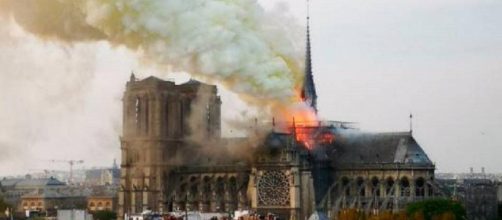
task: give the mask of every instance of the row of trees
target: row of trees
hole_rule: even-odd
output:
[[[466,219],[466,212],[463,206],[458,202],[446,199],[431,199],[433,200],[428,200],[412,203],[407,206],[406,210],[398,213],[392,213],[391,211],[387,211],[376,214],[371,214],[367,215],[362,211],[354,209],[349,209],[343,210],[338,214],[338,219],[343,220],[461,220]]]

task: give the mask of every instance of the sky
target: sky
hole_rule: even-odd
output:
[[[311,35],[314,78],[319,98],[318,102],[319,114],[323,119],[357,122],[361,130],[393,132],[410,130],[409,114],[413,113],[413,136],[436,164],[438,172],[467,172],[471,166],[478,171],[485,166],[487,172],[502,173],[502,136],[496,134],[502,130],[502,30],[502,2],[497,0],[479,0],[409,1],[387,0],[376,1],[354,0],[311,0]],[[86,162],[79,167],[111,166],[114,158],[120,159],[121,97],[131,71],[142,77],[156,75],[182,82],[190,77],[185,73],[166,74],[139,62],[131,52],[120,46],[111,46],[104,42],[67,45],[40,40],[15,25],[0,25],[0,130],[0,176],[20,174],[43,169],[68,169],[67,164],[48,162],[53,159],[81,159]],[[304,26],[307,6],[304,0],[259,0],[266,10],[276,10],[291,14],[292,21]],[[246,107],[234,94],[220,88],[223,103],[222,108],[226,120],[239,117]]]

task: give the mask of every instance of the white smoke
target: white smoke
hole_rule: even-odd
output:
[[[141,55],[144,60],[160,67],[170,66],[176,71],[186,71],[207,81],[215,81],[223,84],[230,90],[238,94],[252,104],[277,102],[287,104],[297,100],[298,90],[302,81],[302,56],[303,47],[298,46],[302,39],[294,39],[299,36],[285,22],[267,15],[255,0],[88,0],[0,0],[0,12],[13,17],[23,28],[44,39],[51,40],[55,39],[70,42],[105,40],[114,45],[124,45]]]
[[[302,83],[303,32],[291,18],[278,13],[268,14],[253,0],[4,0],[0,0],[0,67],[0,141],[2,172],[10,172],[12,168],[24,164],[23,169],[31,168],[41,161],[21,162],[26,159],[41,158],[63,158],[80,153],[84,158],[67,158],[88,160],[85,151],[102,152],[101,160],[111,160],[110,151],[101,148],[106,145],[118,152],[117,136],[120,131],[120,94],[123,90],[122,83],[126,77],[101,75],[95,80],[96,49],[107,43],[115,48],[125,47],[140,57],[143,62],[159,69],[186,72],[208,82],[222,84],[248,103],[271,111],[275,108],[284,108],[297,99],[297,91]],[[112,86],[113,94],[98,94],[105,87]],[[108,79],[115,80],[119,85],[104,85]],[[120,72],[120,74],[129,74],[129,70]],[[268,120],[267,114],[259,114]],[[50,156],[41,152],[51,152]]]

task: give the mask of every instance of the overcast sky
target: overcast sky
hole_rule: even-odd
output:
[[[502,172],[502,135],[497,135],[502,129],[502,1],[496,0],[411,0],[407,1],[391,0],[368,1],[364,0],[311,0],[311,33],[313,53],[314,76],[319,97],[320,114],[323,119],[359,122],[361,129],[375,131],[409,131],[409,113],[413,113],[414,136],[435,163],[439,172],[463,172],[474,166],[478,172],[483,165],[488,172]],[[36,169],[67,169],[66,164],[50,164],[48,159],[84,159],[86,167],[111,165],[113,159],[120,157],[119,135],[121,131],[121,96],[131,71],[136,71],[140,77],[161,74],[138,63],[131,53],[122,48],[112,48],[104,42],[69,46],[39,41],[16,26],[0,26],[0,161],[0,175],[20,174]],[[293,14],[302,25],[305,21],[305,0],[259,0],[268,11],[276,7]],[[233,95],[223,90],[223,110],[226,117],[237,117],[243,106]],[[186,80],[187,76],[183,75],[176,80]]]

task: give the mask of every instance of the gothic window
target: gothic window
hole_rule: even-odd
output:
[[[148,134],[149,124],[149,101],[147,98],[144,102],[144,122],[143,127],[144,125],[143,130],[144,128],[143,132],[146,134]]]
[[[204,196],[206,201],[209,201],[211,197],[211,186],[210,179],[207,175],[205,178],[204,176],[203,185],[204,183],[203,188]]]
[[[229,181],[229,191],[231,196],[232,194],[231,201],[231,210],[235,210],[237,209],[238,189],[236,177],[232,176]]]
[[[371,181],[372,189],[372,194],[375,196],[379,197],[380,195],[380,190],[379,179],[377,177],[373,177]]]
[[[190,181],[191,182],[190,193],[192,199],[195,199],[198,193],[198,185],[196,180],[198,179],[196,177],[192,177]]]
[[[218,177],[216,184],[216,190],[218,203],[217,201],[217,208],[216,206],[217,211],[222,211],[226,210],[225,207],[224,194],[225,196],[225,183],[223,178],[222,177]]]
[[[425,187],[424,189],[425,182],[424,178],[420,177],[415,181],[416,190],[415,195],[418,196],[425,196]]]
[[[410,183],[407,177],[402,177],[400,182],[401,196],[410,196]]]
[[[393,188],[395,183],[394,182],[394,181],[392,177],[388,177],[386,181],[386,196],[393,196],[394,192],[393,194],[392,188]]]
[[[285,206],[289,205],[289,183],[287,175],[284,172],[276,170],[271,170],[267,171],[264,171],[258,182],[258,198],[260,205],[271,206]]]
[[[140,119],[141,105],[140,106],[141,102],[141,100],[138,96],[135,101],[135,124],[138,131],[140,126],[139,124],[140,120]]]
[[[362,177],[358,177],[356,182],[357,186],[358,194],[360,196],[365,196],[365,188],[364,179]]]
[[[350,182],[348,178],[347,177],[343,177],[342,180],[342,189],[344,192],[345,196],[349,196],[350,194],[350,187],[349,182]]]

